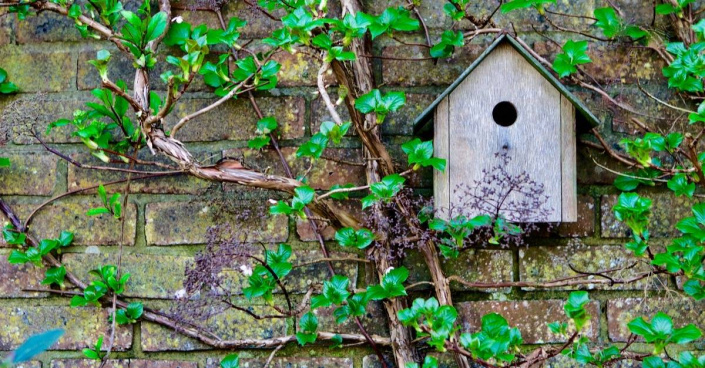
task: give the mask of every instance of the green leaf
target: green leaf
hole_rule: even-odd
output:
[[[567,40],[563,47],[563,53],[557,55],[553,64],[553,68],[558,74],[560,79],[576,72],[578,65],[589,63],[592,61],[586,53],[588,46],[588,41],[579,41]]]
[[[365,114],[374,112],[378,119],[377,123],[381,124],[386,116],[391,112],[395,112],[406,103],[406,98],[404,92],[390,92],[384,95],[377,89],[373,89],[373,90],[359,97],[355,102],[355,107],[361,112]]]
[[[686,196],[692,198],[694,194],[695,190],[695,183],[689,182],[687,176],[681,173],[673,176],[667,183],[668,188],[672,190],[677,196]]]
[[[229,354],[221,360],[220,365],[221,368],[239,368],[239,356],[236,354]]]
[[[147,42],[151,41],[156,39],[163,34],[165,30],[168,23],[167,14],[164,12],[160,12],[151,17],[149,22],[145,36]]]
[[[318,325],[318,319],[313,313],[309,312],[302,316],[299,324],[301,332],[297,333],[296,336],[298,342],[302,347],[308,343],[313,343],[316,341]]]
[[[523,9],[531,7],[537,8],[542,15],[543,13],[543,7],[545,4],[556,3],[556,0],[514,0],[503,4],[502,3],[501,10],[502,13],[507,13],[519,9]]]
[[[107,208],[101,207],[99,208],[97,208],[89,209],[86,213],[87,216],[95,216],[103,214],[109,214],[110,212]]]
[[[63,265],[59,267],[54,267],[48,268],[45,272],[45,279],[41,281],[43,285],[50,285],[55,284],[61,287],[64,285],[64,279],[66,274],[66,270]]]
[[[320,133],[316,133],[306,142],[299,147],[296,153],[297,157],[309,157],[317,159],[320,158],[328,143],[328,138],[324,135]]]
[[[603,8],[599,8],[594,10],[594,16],[597,20],[594,25],[602,30],[603,34],[608,38],[613,38],[621,33],[623,26],[623,22],[614,9],[610,7],[605,7]]]
[[[133,319],[138,319],[142,316],[143,312],[143,304],[140,302],[131,302],[133,303],[129,303],[126,309],[128,315]]]
[[[58,239],[57,239],[59,244],[61,247],[65,247],[70,246],[73,241],[74,237],[74,233],[67,231],[62,231]]]
[[[10,158],[0,157],[0,168],[9,167],[11,167],[11,161],[8,159]]]
[[[673,333],[668,341],[676,344],[686,344],[699,339],[702,335],[702,333],[694,324],[690,324],[682,328],[676,329]]]
[[[346,247],[355,247],[359,249],[364,249],[370,245],[374,240],[374,234],[370,230],[366,229],[360,229],[356,231],[352,228],[348,227],[347,228],[343,228],[337,231],[335,235],[335,239],[341,246]]]

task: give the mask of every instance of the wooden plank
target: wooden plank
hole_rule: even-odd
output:
[[[577,196],[576,131],[576,126],[575,109],[572,103],[561,95],[561,136],[562,152],[561,156],[562,170],[562,222],[577,222]]]
[[[434,157],[442,158],[447,160],[447,164],[450,162],[449,151],[449,122],[448,118],[449,114],[449,107],[448,100],[446,97],[438,104],[435,112],[434,145]],[[437,216],[448,220],[448,210],[450,206],[450,190],[449,183],[450,167],[447,165],[446,169],[443,173],[434,169],[434,175],[433,179],[434,185],[434,205],[437,212]]]
[[[547,217],[520,220],[531,222],[545,221],[560,222],[562,218],[561,155],[560,93],[529,63],[509,44],[500,44],[450,95],[449,140],[450,203],[462,205],[463,191],[455,190],[461,186],[474,186],[475,181],[482,181],[487,175],[483,172],[504,164],[494,155],[506,148],[511,161],[505,169],[514,177],[525,171],[536,182],[544,186],[544,193],[548,198],[545,207],[551,211]],[[492,110],[501,101],[510,101],[517,109],[517,121],[508,127],[498,125],[493,119]],[[521,201],[522,195],[514,192],[504,203]],[[483,212],[476,209],[468,209],[468,216]],[[511,219],[513,212],[506,211],[502,213]],[[507,183],[499,183],[499,188]]]

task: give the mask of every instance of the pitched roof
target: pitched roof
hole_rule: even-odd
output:
[[[508,42],[517,51],[545,78],[567,99],[573,104],[577,112],[593,127],[600,125],[598,118],[549,71],[541,65],[542,64],[512,36],[507,34],[502,34],[496,38],[492,44],[441,94],[417,117],[414,123],[414,134],[417,135],[425,133],[432,130],[433,126],[430,122],[435,108],[444,98],[454,91],[491,52],[499,45],[504,42]]]

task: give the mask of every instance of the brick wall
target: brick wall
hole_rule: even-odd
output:
[[[264,199],[279,197],[276,193],[211,183],[187,177],[172,177],[131,183],[124,233],[114,219],[83,216],[84,211],[98,202],[90,191],[55,202],[36,215],[31,230],[39,237],[55,237],[62,229],[76,232],[75,244],[60,256],[69,269],[82,276],[95,265],[116,260],[120,241],[124,244],[123,268],[132,275],[126,296],[143,300],[153,308],[169,308],[182,285],[185,267],[204,246],[208,226],[236,221],[234,213],[241,209],[264,209]],[[528,246],[517,249],[486,249],[463,253],[459,259],[443,263],[449,275],[458,274],[470,281],[544,281],[574,275],[568,264],[587,271],[628,265],[633,261],[623,248],[627,229],[616,221],[611,209],[618,193],[611,185],[614,176],[592,160],[616,169],[620,167],[601,154],[578,147],[579,221],[559,226],[548,234],[528,239]],[[13,114],[6,109],[10,102],[42,92],[32,118],[40,125],[69,115],[92,98],[89,91],[100,83],[96,71],[85,62],[101,48],[114,49],[109,44],[80,40],[71,21],[46,13],[19,23],[11,16],[0,16],[0,64],[23,92],[14,96],[0,96],[0,113]],[[69,307],[67,298],[25,288],[41,289],[42,274],[34,267],[9,265],[5,259],[10,249],[0,243],[0,350],[12,350],[28,335],[53,327],[64,327],[67,333],[56,349],[25,367],[92,367],[79,352],[109,330],[105,310]],[[52,155],[28,138],[22,127],[8,126],[7,120],[0,120],[0,132],[7,131],[7,143],[0,151],[14,162],[13,168],[0,170],[0,194],[10,201],[23,219],[47,198],[82,187],[123,178],[121,174],[78,169]],[[413,119],[487,47],[490,38],[482,38],[458,51],[451,59],[438,61],[374,60],[376,82],[386,88],[407,91],[408,103],[401,111],[390,116],[383,127],[386,142],[401,163],[400,144],[410,139]],[[602,285],[589,285],[592,317],[587,335],[601,343],[627,341],[626,323],[635,316],[663,309],[679,323],[693,322],[705,328],[704,304],[682,300],[662,290],[678,288],[674,279],[654,278],[634,284],[610,287]],[[295,147],[316,131],[329,114],[315,93],[315,74],[319,66],[303,53],[276,56],[283,66],[278,89],[257,97],[265,115],[276,115],[282,131],[282,146],[296,173],[304,171],[308,165],[295,159]],[[494,311],[503,314],[511,324],[521,328],[526,344],[558,343],[563,338],[551,335],[544,323],[563,319],[562,302],[573,288],[548,291],[514,288],[481,291],[456,287],[456,298],[464,329],[475,330],[483,313]],[[250,167],[282,173],[273,152],[258,153],[245,148],[257,118],[246,100],[237,100],[193,121],[181,131],[180,138],[199,159],[215,161],[224,155],[243,158]],[[592,42],[589,50],[594,62],[586,67],[619,100],[650,116],[675,116],[641,94],[636,85],[637,78],[662,99],[677,101],[667,90],[659,61],[645,50]],[[169,368],[215,367],[225,352],[208,350],[206,346],[157,325],[145,322],[117,330],[113,358],[106,367]],[[264,243],[288,242],[295,250],[297,261],[305,262],[321,256],[309,225],[279,216],[239,226]],[[279,352],[274,367],[374,367],[376,360],[367,348],[302,350],[292,345]],[[264,338],[292,332],[291,320],[254,321],[239,311],[213,317],[208,328],[225,338]],[[676,199],[659,187],[642,193],[654,199],[652,236],[664,245],[673,234],[675,222],[687,214],[686,200]],[[604,122],[599,130],[614,143],[630,132],[629,114],[616,110],[588,91],[572,88]],[[526,11],[497,16],[498,26],[516,30],[536,51],[552,60],[555,48],[531,28],[532,23],[542,30],[549,26]],[[365,179],[361,167],[324,159],[315,164],[310,184],[318,189],[348,182],[360,184]],[[257,43],[278,25],[237,0],[226,6],[226,16],[238,16],[249,20],[242,36]],[[200,80],[176,108],[168,124],[213,100]],[[421,10],[434,36],[451,25],[441,12],[442,1],[424,1]],[[78,159],[91,162],[69,130],[59,128],[48,140]],[[327,271],[321,266],[310,266],[287,278],[293,292],[302,293],[308,283],[325,278]],[[374,43],[375,54],[396,57],[423,57],[422,50],[381,39]],[[352,134],[324,155],[353,162],[361,157],[360,144]],[[649,24],[652,12],[640,0],[618,0],[630,19]],[[430,279],[419,254],[410,253],[404,263],[412,270],[411,283]],[[588,15],[605,3],[595,0],[585,0],[569,6],[559,1],[561,10]],[[176,10],[186,21],[217,26],[214,13]],[[373,333],[386,334],[381,309],[376,305],[364,321]],[[128,60],[114,57],[109,72],[112,77],[131,80]],[[245,366],[260,367],[270,352],[244,351]],[[364,267],[349,263],[340,267],[352,280],[365,280]],[[422,193],[429,193],[431,174],[425,171],[411,182]],[[364,1],[371,14],[402,1]],[[332,316],[321,315],[326,330],[355,331],[352,325],[335,326]],[[492,4],[480,1],[470,9],[485,15]],[[552,31],[549,35],[560,42],[571,36]],[[566,18],[565,26],[580,27],[578,19]],[[344,255],[346,251],[330,244],[334,254]],[[233,285],[244,284],[241,276],[234,275]],[[430,296],[430,289],[418,291],[418,296]],[[418,35],[405,38],[416,42],[424,40]],[[225,215],[218,204],[228,202]],[[165,88],[155,77],[157,91]],[[701,340],[694,349],[705,348]],[[333,231],[325,229],[327,240]]]

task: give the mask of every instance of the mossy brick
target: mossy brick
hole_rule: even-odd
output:
[[[698,302],[688,297],[652,297],[648,298],[620,298],[607,301],[607,322],[610,341],[621,342],[626,342],[630,334],[627,325],[632,320],[639,317],[644,317],[648,322],[658,311],[663,312],[673,318],[674,328],[679,328],[692,323],[701,329],[705,328],[705,301]]]
[[[266,366],[272,368],[353,368],[353,359],[342,357],[276,357]],[[240,358],[240,368],[265,368],[268,358]],[[209,358],[206,363],[205,368],[220,368],[220,359]]]
[[[45,289],[48,287],[40,284],[44,277],[44,272],[42,268],[36,267],[31,264],[10,264],[7,259],[7,255],[3,254],[0,257],[0,280],[3,280],[0,284],[0,298],[25,298],[44,297],[48,295],[46,292],[24,291],[26,289]]]
[[[0,46],[8,44],[13,43],[14,39],[14,29],[16,21],[15,17],[8,15],[4,15],[8,12],[4,9],[0,9]]]
[[[256,124],[259,119],[247,98],[228,101],[212,111],[197,117],[190,121],[176,134],[176,138],[184,142],[199,141],[240,140],[252,139],[255,135]],[[257,98],[257,102],[264,116],[272,116],[277,119],[279,126],[279,131],[283,139],[290,139],[302,137],[305,132],[304,124],[305,102],[303,98],[297,97],[266,97]],[[195,98],[184,98],[175,106],[173,111],[167,119],[167,126],[171,128],[183,117],[199,110],[215,102],[215,99]]]
[[[20,363],[14,366],[14,368],[42,368],[42,364],[40,361],[34,360],[33,361],[23,362],[25,363]]]
[[[103,368],[198,368],[197,362],[170,360],[131,359],[110,359],[104,362]],[[52,360],[50,367],[53,368],[97,368],[101,363],[94,360],[82,359],[63,359],[59,360]]]
[[[303,294],[307,292],[311,286],[329,278],[330,272],[327,266],[326,262],[321,262],[321,250],[317,246],[304,248],[294,247],[292,256],[290,260],[294,268],[289,275],[282,279],[283,284],[289,293],[294,294]],[[240,267],[244,265],[252,269],[256,265],[251,263],[245,264],[234,263],[230,268],[222,269],[222,280],[221,285],[233,294],[241,294],[243,288],[248,285],[247,277],[242,272]],[[337,274],[345,276],[354,284],[358,276],[358,263],[347,261],[330,262]],[[343,252],[330,252],[331,258],[349,258],[353,255]],[[275,288],[274,294],[281,294],[282,292],[280,288]],[[274,251],[277,247],[273,244],[268,247]]]
[[[121,180],[127,180],[128,174],[131,180],[129,187],[131,193],[156,193],[179,194],[200,194],[213,185],[219,185],[212,182],[197,178],[186,173],[183,174],[145,179],[136,179],[149,174],[129,174],[124,172],[99,170],[80,168],[73,165],[68,165],[68,190],[90,187],[102,183],[106,183]],[[127,170],[131,165],[121,163],[111,164],[106,164],[85,151],[71,155],[73,159],[84,164],[100,166],[119,167]],[[173,164],[162,154],[154,155],[145,147],[138,156],[139,159],[150,162],[156,162],[169,165]],[[216,158],[209,154],[192,152],[196,160],[202,164],[215,163]],[[132,169],[147,172],[157,172],[167,170],[151,165],[135,165]],[[122,183],[112,187],[114,190],[125,191],[126,184]]]
[[[643,132],[633,123],[632,119],[636,119],[656,129],[667,131],[671,130],[696,134],[698,131],[696,126],[691,126],[683,116],[682,111],[678,111],[662,104],[646,94],[636,84],[615,86],[606,90],[619,103],[630,108],[631,111],[620,108],[614,109],[611,118],[613,132],[624,133],[641,136]],[[643,82],[642,88],[653,96],[671,105],[693,110],[697,110],[697,104],[683,101],[674,89],[669,89],[666,82],[657,82],[647,83]]]
[[[419,46],[388,46],[383,49],[382,56],[389,58],[382,61],[382,75],[384,84],[403,86],[439,86],[450,85],[482,52],[488,44],[472,44],[459,49],[451,58],[435,60],[394,60],[393,58],[423,59],[428,57],[426,49]]]
[[[651,82],[662,83],[667,82],[661,71],[666,64],[660,59],[653,57],[653,53],[649,50],[642,48],[637,48],[622,44],[599,42],[589,42],[587,54],[591,56],[592,62],[582,66],[583,70],[601,83],[612,83],[617,82],[625,84],[647,83]],[[545,41],[536,41],[532,46],[537,53],[548,60],[554,60],[556,55],[563,52],[559,45]]]
[[[382,133],[385,135],[413,135],[413,125],[415,118],[428,107],[436,97],[429,94],[406,93],[406,104],[399,110],[388,115],[381,126]],[[314,133],[319,131],[323,121],[333,121],[328,109],[320,97],[312,102],[312,124],[311,129]],[[349,114],[345,105],[341,104],[336,110],[344,121],[350,121]],[[348,132],[347,136],[353,136],[357,134],[352,127]],[[335,100],[337,96],[331,93],[331,99]]]
[[[488,283],[499,282],[508,282],[512,281],[513,258],[512,252],[503,250],[468,250],[460,253],[459,257],[455,259],[441,259],[441,266],[447,276],[457,276],[466,281],[471,282],[484,282]],[[409,283],[426,282],[432,280],[427,266],[421,254],[416,251],[408,252],[403,262],[404,266],[410,270]],[[474,290],[487,291],[495,291],[498,289],[472,289],[458,283],[452,282],[451,289],[458,291]],[[426,285],[425,289],[430,288]]]
[[[223,9],[226,21],[232,17],[236,17],[247,21],[246,27],[241,28],[242,38],[266,38],[275,30],[282,27],[281,23],[268,17],[256,6],[251,5],[244,2],[236,1],[238,2],[227,2]],[[278,10],[272,14],[278,18],[286,14],[282,10]]]
[[[463,331],[468,332],[478,332],[481,327],[481,317],[489,313],[497,313],[503,316],[512,327],[517,327],[521,332],[524,342],[529,344],[557,343],[566,341],[566,337],[552,334],[546,324],[554,321],[569,322],[563,311],[564,301],[560,300],[526,300],[524,301],[491,301],[465,302],[456,304],[459,314],[459,321]],[[593,301],[586,306],[587,311],[592,317],[584,331],[584,335],[595,340],[599,334],[599,302]],[[573,325],[568,330],[574,330]]]
[[[93,346],[100,336],[110,336],[110,325],[108,321],[109,309],[98,309],[91,307],[45,306],[32,306],[14,307],[6,306],[0,308],[0,322],[4,327],[0,332],[0,350],[6,350],[15,349],[27,338],[32,335],[43,332],[49,329],[60,328],[64,329],[65,333],[56,344],[52,346],[51,350],[78,350]],[[122,351],[130,348],[132,340],[132,326],[119,326],[116,331],[113,351]]]
[[[530,247],[519,250],[519,259],[520,265],[519,272],[521,281],[530,282],[547,282],[580,275],[570,268],[572,267],[583,272],[597,272],[611,269],[626,268],[634,264],[636,259],[633,254],[621,246],[590,246],[582,244],[576,244],[567,246],[550,246]],[[667,279],[654,276],[633,283],[610,286],[606,284],[590,284],[558,287],[551,289],[562,290],[593,289],[605,290],[634,290],[657,289],[662,285],[667,284]],[[635,267],[608,274],[614,279],[628,279],[641,272],[648,272],[649,266],[640,263]],[[586,276],[586,279],[607,281],[607,279],[594,276]],[[534,288],[522,288],[526,290],[534,290]]]
[[[335,201],[330,201],[329,204],[336,210],[343,210],[351,214],[357,218],[362,219],[362,210],[359,201],[353,200]],[[297,218],[296,223],[296,230],[299,237],[302,241],[318,241],[318,237],[312,228],[309,221]],[[333,240],[337,229],[322,223],[317,222],[318,229],[324,240],[328,241]]]
[[[74,111],[80,109],[86,110],[85,103],[94,100],[93,96],[88,92],[68,92],[66,93],[52,93],[40,95],[31,95],[23,94],[10,97],[0,97],[0,113],[5,118],[0,120],[0,125],[13,123],[9,130],[12,134],[11,139],[16,144],[38,144],[37,139],[30,134],[30,127],[34,127],[44,142],[49,143],[68,143],[81,142],[76,138],[71,136],[75,129],[69,125],[52,129],[50,133],[46,134],[46,128],[50,123],[60,119],[72,119]]]
[[[641,195],[652,200],[651,214],[648,227],[651,237],[667,237],[676,236],[680,233],[675,227],[678,221],[686,217],[692,216],[691,207],[697,202],[686,197],[677,197],[669,193],[650,193]],[[631,236],[631,232],[625,224],[617,220],[614,214],[613,207],[617,202],[619,196],[615,195],[604,195],[601,200],[601,221],[602,237],[611,238],[622,238]]]
[[[129,273],[130,275],[124,295],[128,297],[149,298],[162,298],[167,299],[176,297],[176,293],[183,288],[187,263],[193,261],[193,257],[181,256],[134,254],[122,254],[121,270],[123,274]],[[118,254],[108,254],[67,253],[63,255],[62,262],[68,270],[82,278],[89,278],[88,273],[92,270],[108,264],[118,265]]]
[[[287,335],[287,322],[283,319],[255,319],[244,312],[228,309],[229,310],[211,315],[207,321],[200,322],[213,334],[224,340],[249,339],[265,339]],[[147,352],[162,351],[190,351],[207,349],[208,346],[196,340],[181,334],[170,328],[148,322],[143,322],[141,344],[142,350]],[[271,313],[272,309],[259,306],[251,306],[247,308],[254,313],[259,314]]]
[[[242,201],[231,205],[239,211],[252,213],[251,218],[244,220],[238,216],[242,213],[229,213],[221,214],[218,208],[211,204],[204,202],[177,202],[149,203],[146,207],[146,223],[145,232],[148,245],[158,245],[201,244],[207,242],[207,231],[209,227],[226,224],[237,224],[239,234],[247,237],[247,241],[258,242],[285,242],[288,236],[287,220],[286,216],[268,216],[268,206],[259,202],[249,201]]]
[[[10,152],[6,153],[0,153],[0,156],[9,158],[12,164],[11,168],[3,168],[0,175],[0,194],[39,195],[49,195],[52,193],[56,179],[55,180],[58,157],[47,152]]]
[[[310,158],[300,158],[296,156],[297,148],[284,147],[280,149],[294,176],[309,172],[308,179],[308,185],[315,189],[327,190],[337,183],[341,185],[349,183],[357,185],[364,185],[365,177],[364,160],[360,149],[347,149],[329,148],[324,151],[321,157],[312,163]],[[278,154],[275,150],[231,149],[223,152],[223,157],[232,157],[241,161],[244,166],[260,172],[269,172],[275,175],[286,176]],[[230,186],[239,186],[236,184],[226,184]]]
[[[0,48],[0,60],[3,60],[3,67],[7,72],[11,81],[17,85],[22,92],[55,92],[75,89],[76,75],[76,58],[71,51],[65,48],[30,46],[21,46],[7,45]]]
[[[48,238],[57,238],[62,231],[72,231],[75,236],[73,245],[102,245],[106,246],[117,245],[122,242],[127,245],[134,245],[135,233],[135,223],[136,209],[134,204],[129,204],[123,211],[123,217],[125,218],[124,239],[122,231],[122,221],[116,219],[111,215],[89,216],[85,214],[88,209],[103,206],[97,195],[93,197],[83,196],[77,196],[69,199],[59,200],[49,204],[36,213],[30,224],[30,232],[39,239]],[[12,207],[21,220],[25,220],[30,213],[35,209],[38,205],[20,204],[13,204]],[[0,247],[5,245],[4,240],[0,239]]]
[[[47,11],[28,17],[24,20],[17,23],[17,42],[21,44],[44,42],[72,42],[84,40],[82,39],[78,30],[76,29],[74,20],[62,15],[52,12]],[[85,40],[87,43],[91,40]]]
[[[595,225],[595,202],[592,197],[584,195],[579,195],[577,205],[577,215],[578,213],[577,221],[569,223],[562,223],[557,226],[557,231],[560,236],[567,237],[586,237],[594,235]]]

